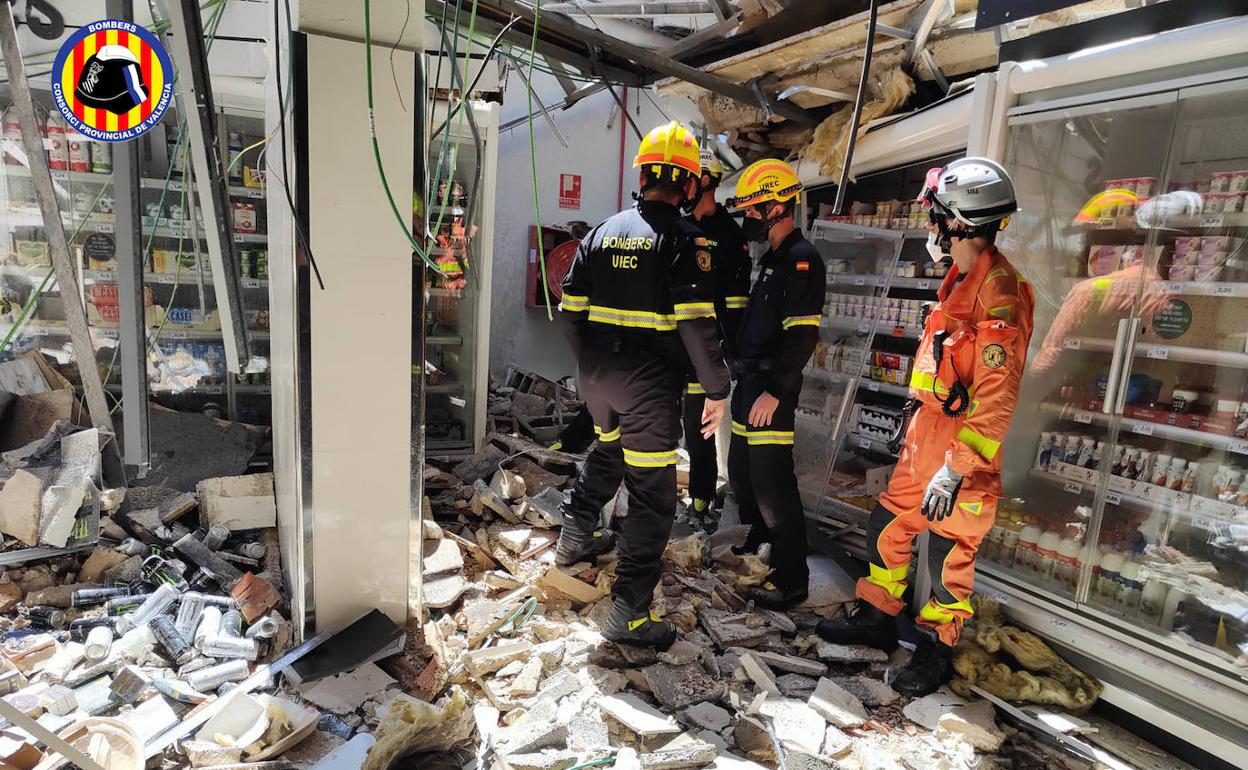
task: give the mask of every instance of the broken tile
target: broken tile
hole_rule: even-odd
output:
[[[88,493],[87,487],[79,484],[59,484],[47,487],[42,498],[42,512],[40,522],[39,542],[55,548],[63,548],[67,543],[74,527],[78,510],[81,508]]]
[[[679,726],[671,716],[664,714],[645,703],[633,695],[624,694],[605,697],[599,700],[598,705],[603,712],[616,720],[633,732],[643,737],[665,734],[675,734],[681,731]]]
[[[636,749],[628,746],[622,746],[618,751],[613,766],[613,770],[641,770],[641,764]]]
[[[508,754],[503,759],[504,764],[511,770],[564,770],[577,764],[578,756],[575,752],[564,750],[556,750],[525,754]]]
[[[467,669],[478,676],[494,672],[511,662],[525,658],[529,655],[533,647],[532,643],[526,640],[523,640],[471,651],[463,655],[463,663]]]
[[[1006,736],[996,723],[995,707],[989,701],[977,701],[940,715],[938,719],[937,736],[948,735],[955,735],[967,741],[979,751],[993,753],[999,750]]]
[[[224,525],[233,532],[275,527],[277,523],[273,473],[261,473],[241,476],[229,476],[203,479],[196,486],[196,495],[200,503],[199,513],[201,526]]]
[[[657,653],[660,662],[678,666],[695,662],[699,660],[703,650],[692,642],[681,639],[676,641],[669,649]]]
[[[499,669],[495,674],[498,678],[507,678],[512,677],[520,673],[525,667],[525,661],[519,660],[514,660]]]
[[[707,606],[698,609],[698,618],[706,632],[720,649],[726,649],[730,647],[752,647],[762,643],[766,638],[767,631],[766,627],[751,628],[743,622],[729,619],[741,616],[723,611]]]
[[[528,527],[514,527],[502,529],[498,532],[496,536],[499,542],[510,551],[516,554],[521,554],[526,551],[533,531]]]
[[[756,650],[752,654],[759,660],[777,671],[801,674],[807,676],[820,677],[827,673],[827,666],[819,662],[793,656],[783,655],[763,650]]]
[[[732,722],[732,716],[728,711],[712,703],[703,702],[691,706],[685,709],[683,716],[694,726],[717,733],[721,732],[729,727]]]
[[[827,725],[822,750],[822,755],[836,759],[844,757],[853,749],[853,738],[834,725]]]
[[[742,652],[739,658],[739,665],[760,691],[777,696],[781,694],[768,668],[764,665],[750,652]]]
[[[829,679],[824,678],[819,681],[815,691],[811,696],[808,702],[810,706],[829,723],[842,728],[858,727],[870,717],[858,699]],[[811,753],[818,753],[817,749]]]
[[[604,750],[610,747],[608,726],[603,720],[582,715],[578,715],[569,720],[567,730],[568,734],[567,741],[569,749],[579,752],[586,752]]]
[[[817,684],[817,679],[791,673],[779,676],[774,679],[781,694],[787,697],[805,700],[813,693]]]
[[[523,665],[522,669],[511,684],[510,693],[514,698],[526,698],[537,693],[538,687],[541,682],[543,670],[542,660],[538,657],[532,656]],[[510,665],[520,662],[514,661]]]
[[[45,484],[43,479],[31,472],[24,469],[17,469],[9,479],[0,488],[0,532],[16,538],[26,546],[33,547],[38,543],[40,521],[42,514],[42,501]]]
[[[678,770],[682,768],[692,768],[705,766],[715,759],[718,754],[718,748],[708,743],[690,738],[689,742],[674,741],[669,745],[654,751],[641,754],[640,759],[643,770]]]
[[[551,567],[538,581],[538,585],[546,589],[551,589],[577,602],[584,603],[596,602],[606,594],[600,587],[585,582],[577,578],[570,576],[558,567]]]
[[[911,701],[903,710],[903,715],[911,721],[929,730],[934,730],[938,727],[941,715],[951,712],[958,707],[966,705],[966,701],[958,696],[946,690],[942,690]]]
[[[865,676],[854,676],[850,677],[830,677],[835,683],[858,698],[864,705],[873,707],[888,705],[896,701],[899,696],[891,687],[876,679]]]
[[[786,765],[789,770],[841,770],[840,765],[831,759],[800,751],[792,751],[786,758]]]
[[[764,717],[770,718],[775,733],[782,746],[788,750],[817,754],[822,747],[825,733],[825,720],[820,713],[809,705],[797,700],[781,698],[768,698],[762,705],[760,712]]]
[[[367,700],[377,697],[396,681],[373,663],[367,663],[351,671],[330,676],[299,688],[300,695],[323,709],[339,714],[345,714],[356,710]]]
[[[861,663],[882,662],[888,660],[888,654],[880,650],[862,645],[839,645],[820,640],[816,645],[816,654],[821,661],[843,663]]]
[[[690,664],[679,666],[658,663],[644,669],[643,673],[656,700],[666,709],[677,710],[693,704],[719,699],[726,691],[725,685],[709,676],[699,664]]]
[[[425,540],[422,545],[422,567],[424,576],[429,577],[462,571],[464,566],[463,558],[458,545],[451,539]]]
[[[542,684],[539,690],[539,695],[556,701],[569,695],[583,687],[583,681],[576,671],[564,668],[558,671]]]
[[[721,750],[715,760],[708,766],[708,770],[767,770],[764,766]]]
[[[456,602],[468,587],[466,579],[461,574],[448,574],[424,580],[421,585],[421,592],[425,606],[431,609],[440,609],[448,607]]]
[[[807,562],[810,575],[808,583],[808,598],[799,606],[803,608],[813,608],[839,605],[854,601],[857,578],[849,574],[832,558],[820,555],[807,556]]]
[[[544,748],[563,746],[566,740],[567,732],[566,726],[552,722],[531,721],[499,728],[494,734],[494,749],[501,756],[536,752]]]

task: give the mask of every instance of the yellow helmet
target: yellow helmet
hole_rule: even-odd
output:
[[[686,175],[699,176],[701,169],[699,145],[693,133],[675,120],[667,124],[654,128],[642,140],[633,162],[633,168],[643,168],[657,178],[662,179],[665,167],[669,170],[670,181],[676,182]]]
[[[738,208],[772,200],[783,202],[797,198],[803,188],[796,171],[787,163],[778,159],[764,159],[755,162],[744,169],[738,178],[735,191],[735,195],[730,204]]]
[[[701,148],[701,174],[711,176],[714,182],[718,182],[723,176],[725,172],[723,164],[710,146],[705,146]]]

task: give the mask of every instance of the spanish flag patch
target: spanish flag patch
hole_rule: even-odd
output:
[[[810,266],[809,262],[805,261],[800,261],[795,263],[795,269],[799,271],[809,271]]]

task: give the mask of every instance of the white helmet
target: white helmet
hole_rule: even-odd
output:
[[[1006,218],[1019,209],[1011,177],[1001,165],[987,158],[967,157],[951,162],[940,174],[934,189],[927,191],[930,200],[936,210],[973,227],[985,226]]]

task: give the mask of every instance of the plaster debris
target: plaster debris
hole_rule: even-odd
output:
[[[790,750],[817,754],[822,747],[825,735],[825,720],[820,712],[803,702],[784,698],[773,699],[769,698],[760,708],[761,715],[770,719],[771,723],[782,746]]]
[[[827,673],[827,666],[819,662],[793,656],[783,655],[763,650],[753,651],[753,656],[776,671],[793,673],[815,677],[821,677]]]
[[[937,736],[956,735],[966,740],[975,748],[981,751],[992,753],[998,752],[1006,736],[996,723],[995,708],[986,699],[955,708],[949,712],[939,715]]]
[[[830,724],[842,728],[858,727],[870,718],[859,700],[830,679],[821,678],[808,702],[811,707]]]
[[[597,705],[603,712],[640,736],[649,736],[680,733],[680,727],[673,718],[651,707],[633,695],[616,695],[601,699]]]
[[[967,703],[964,699],[945,690],[939,690],[932,694],[913,700],[904,707],[903,712],[905,718],[929,730],[935,730],[939,725],[940,717]]]
[[[684,710],[683,717],[693,725],[717,733],[724,731],[732,724],[732,715],[724,709],[712,703],[702,702],[689,707]]]
[[[742,652],[738,660],[739,666],[760,691],[765,692],[771,695],[779,696],[780,692],[770,671],[750,652]]]
[[[816,645],[816,654],[821,661],[841,663],[861,663],[884,662],[888,660],[888,654],[881,650],[861,645],[839,645],[820,640]]]

